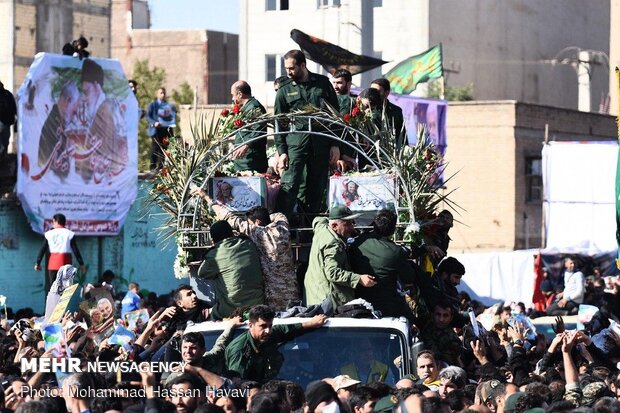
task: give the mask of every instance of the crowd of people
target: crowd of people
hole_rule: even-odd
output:
[[[292,259],[290,218],[295,210],[315,214],[325,209],[325,185],[330,167],[359,168],[359,160],[327,140],[312,139],[301,124],[296,131],[276,137],[277,166],[282,185],[275,212],[257,206],[244,215],[234,214],[201,188],[192,189],[192,195],[204,200],[218,218],[210,227],[212,243],[193,279],[203,281],[214,291],[215,300],[203,302],[191,285],[182,285],[168,295],[141,295],[139,285],[131,282],[127,292],[117,292],[110,272],[96,286],[84,286],[83,295],[95,304],[67,312],[58,320],[60,339],[51,344],[39,329],[55,316],[50,309],[43,317],[29,309],[7,312],[0,329],[0,410],[19,413],[194,412],[308,413],[433,412],[620,412],[620,328],[617,323],[618,286],[606,291],[602,276],[584,278],[574,258],[567,258],[562,278],[548,275],[540,287],[547,298],[541,307],[529,310],[522,303],[502,304],[488,308],[457,289],[467,268],[448,253],[453,216],[448,210],[431,217],[423,232],[424,243],[411,251],[392,241],[398,224],[395,210],[379,210],[368,229],[361,232],[355,226],[356,215],[346,205],[332,206],[327,216],[315,216],[307,269]],[[360,340],[358,363],[334,366],[330,377],[317,377],[305,389],[298,383],[281,379],[282,344],[324,326],[331,316],[402,317],[410,333],[413,359],[396,359],[393,363],[411,365],[411,374],[387,384],[388,366],[372,361],[374,348]],[[351,74],[342,70],[335,73],[332,84],[326,77],[307,71],[304,54],[293,49],[283,57],[288,78],[279,80],[274,112],[287,114],[311,104],[321,109],[327,103],[347,115],[362,99],[374,116],[387,116],[397,136],[403,136],[402,112],[388,101],[389,82],[379,78],[357,98],[350,96]],[[69,264],[72,250],[83,264],[63,215],[54,216],[54,232],[63,235],[56,246],[51,235],[41,252],[50,251],[55,265],[50,266],[50,295],[59,306],[77,271]],[[130,371],[37,372],[23,369],[25,362],[68,358],[79,360],[83,367],[89,362],[122,362],[141,367]],[[238,135],[235,167],[260,171],[266,168],[265,141],[253,140],[260,131],[250,130]],[[581,303],[595,303],[599,310],[582,330],[567,330],[562,316],[576,313]],[[245,81],[237,81],[231,88],[232,100],[244,110],[264,112]],[[165,90],[158,90],[158,100],[146,111],[155,140],[165,138],[156,114],[164,110]],[[186,329],[204,321],[220,322],[223,331],[212,346],[207,344],[204,334]],[[535,331],[529,317],[545,314],[557,315],[552,338]],[[132,333],[129,342],[115,341],[104,332],[117,333],[105,320]],[[302,315],[304,323],[274,324],[276,313]],[[148,318],[132,324],[127,315],[144,310]],[[117,303],[115,310],[95,290],[103,290]],[[155,369],[156,363],[178,364],[170,372]],[[151,159],[156,168],[162,160],[158,154]]]
[[[209,251],[197,276],[216,281],[216,303],[199,300],[193,287],[182,285],[169,296],[140,296],[139,285],[131,284],[128,293],[115,293],[110,275],[94,288],[109,286],[118,303],[117,316],[143,308],[151,315],[145,324],[134,326],[136,337],[126,347],[95,336],[88,313],[67,314],[62,321],[66,350],[60,354],[87,361],[173,362],[186,363],[179,371],[139,371],[119,374],[84,372],[62,377],[52,374],[23,372],[20,368],[21,359],[60,357],[49,350],[33,324],[36,315],[24,310],[10,316],[18,321],[10,328],[4,321],[0,344],[3,409],[28,413],[132,411],[174,411],[185,413],[208,411],[293,412],[376,412],[391,411],[429,412],[607,412],[620,411],[620,371],[620,328],[612,319],[619,318],[613,306],[618,297],[615,283],[612,290],[600,291],[602,275],[582,277],[581,289],[571,281],[577,271],[575,258],[566,258],[563,277],[546,276],[553,283],[557,306],[568,315],[576,309],[558,304],[562,299],[597,304],[600,310],[582,330],[566,330],[562,317],[557,317],[551,340],[541,332],[536,333],[528,316],[542,315],[542,310],[528,309],[523,303],[501,304],[488,308],[457,289],[466,268],[456,259],[446,256],[452,222],[445,211],[425,238],[428,244],[416,252],[407,251],[390,240],[397,220],[393,211],[383,210],[376,215],[371,230],[357,235],[354,223],[356,216],[345,206],[332,208],[329,217],[316,217],[309,265],[302,284],[288,284],[286,279],[295,280],[294,263],[290,260],[290,235],[285,216],[258,209],[243,217],[233,215],[214,203],[214,210],[221,219],[212,226],[214,248]],[[333,375],[311,383],[304,389],[297,383],[278,378],[283,359],[278,346],[325,324],[330,316],[349,310],[352,299],[361,299],[373,306],[369,316],[403,317],[411,330],[413,360],[399,360],[394,363],[412,363],[412,374],[385,384],[388,368],[381,362],[334,365]],[[210,349],[201,332],[184,332],[189,325],[209,320],[222,320],[223,332]],[[309,315],[302,324],[273,325],[276,313],[287,310],[302,297],[307,306],[298,312]],[[443,256],[433,273],[424,272],[417,263],[430,256]],[[360,342],[360,354],[370,362],[376,349]],[[107,393],[79,393],[78,389],[108,389]],[[489,329],[481,320],[491,311],[494,317]],[[196,193],[212,203],[208,195],[196,189]],[[237,334],[233,331],[243,325],[248,327]],[[118,319],[116,324],[126,324],[126,319]],[[560,280],[569,280],[563,288]]]

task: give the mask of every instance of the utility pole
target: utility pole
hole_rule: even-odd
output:
[[[580,50],[578,56],[577,66],[578,86],[578,111],[589,112],[591,111],[591,86],[590,88],[591,78],[590,53],[586,50]]]
[[[591,87],[592,65],[605,65],[609,66],[609,58],[606,53],[602,51],[582,49],[576,46],[570,46],[563,49],[557,54],[555,58],[548,60],[542,60],[543,63],[548,63],[553,66],[558,65],[570,65],[577,71],[578,85],[578,110],[586,112],[591,112]]]

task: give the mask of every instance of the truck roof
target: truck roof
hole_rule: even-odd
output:
[[[405,319],[392,318],[370,319],[360,318],[330,317],[323,328],[336,327],[360,327],[382,329],[390,328],[400,331],[405,337],[409,337],[408,325]],[[218,321],[208,321],[191,325],[186,328],[185,332],[202,332],[223,330],[223,323]],[[274,318],[274,325],[281,325],[303,323],[309,320],[310,318],[292,317],[290,318]],[[247,325],[240,328],[247,327]]]

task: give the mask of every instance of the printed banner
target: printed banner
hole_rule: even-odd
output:
[[[17,193],[33,230],[42,234],[54,214],[63,213],[67,218],[67,227],[80,235],[118,235],[130,207],[137,195],[137,140],[139,113],[137,101],[130,89],[119,61],[107,59],[81,59],[53,54],[38,53],[18,93],[19,138]]]
[[[62,295],[59,300],[49,318],[46,322],[50,324],[60,323],[67,310],[70,303],[73,297],[76,296],[77,289],[79,286],[79,284],[74,284],[64,290]]]
[[[329,203],[330,207],[338,205],[346,205],[353,211],[375,211],[387,208],[391,205],[396,206],[395,189],[395,184],[394,177],[390,175],[374,175],[368,176],[357,175],[353,176],[331,176],[329,182]]]
[[[248,177],[217,177],[211,179],[211,196],[213,200],[218,202],[231,211],[238,212],[245,212],[257,206],[265,206],[266,183],[264,178],[259,176],[250,176]]]
[[[447,134],[446,129],[448,106],[448,102],[444,100],[420,98],[409,95],[403,95],[392,93],[388,96],[389,101],[398,106],[402,109],[407,135],[408,143],[414,146],[417,142],[417,129],[419,124],[426,125],[427,136],[436,147],[440,155],[444,156],[447,148]],[[361,93],[363,89],[354,87],[350,90],[356,94]]]

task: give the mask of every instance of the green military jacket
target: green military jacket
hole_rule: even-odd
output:
[[[397,138],[396,140],[399,146],[403,144],[407,144],[406,136],[406,132],[404,128],[404,119],[402,109],[398,106],[388,101],[385,108],[385,115],[388,121],[390,126],[393,130],[395,135]]]
[[[287,113],[307,109],[310,105],[321,109],[325,109],[327,103],[339,112],[339,105],[337,97],[333,88],[328,78],[322,75],[309,72],[308,82],[298,83],[290,78],[281,83],[276,95],[274,106],[274,114]],[[286,135],[278,135],[274,137],[275,143],[279,154],[288,154],[288,145],[305,145],[309,143],[309,138],[308,134],[298,133],[290,133]],[[307,129],[307,124],[300,120],[295,124],[296,128],[300,130]],[[326,146],[331,146],[327,138],[325,141]]]
[[[353,108],[356,104],[356,99],[350,95],[337,95],[337,97],[339,105],[339,112],[341,115],[350,114]]]
[[[356,99],[349,95],[337,95],[338,100],[340,108],[340,115],[350,114],[352,110],[356,105]],[[355,158],[356,154],[354,149],[343,143],[341,143],[340,145],[341,159],[343,155],[346,155]],[[354,141],[353,136],[347,135],[345,139],[352,142]]]
[[[238,372],[242,379],[263,382],[277,377],[279,371],[282,365],[283,356],[276,348],[282,343],[288,341],[303,333],[303,328],[301,323],[289,325],[277,325],[273,326],[271,336],[266,342],[261,344],[255,341],[249,331],[246,332],[234,339],[227,347],[225,351],[227,369]]]
[[[329,228],[328,219],[324,217],[318,217],[313,220],[314,235],[310,253],[308,266],[304,282],[307,305],[320,304],[324,299],[329,297],[336,308],[354,299],[354,292],[360,280],[360,275],[350,270],[345,243],[336,233]]]
[[[216,296],[216,303],[212,311],[212,318],[221,319],[229,316],[236,308],[247,305],[264,304],[263,282],[259,254],[255,246],[249,238],[241,236],[227,238],[216,243],[214,247],[208,251],[198,271],[198,276],[214,281],[214,288]]]
[[[267,137],[248,143],[249,149],[244,157],[233,161],[235,171],[253,170],[261,173],[265,173],[268,167],[266,151],[267,141]],[[241,113],[247,118],[247,122],[251,122],[253,118],[266,113],[266,111],[262,104],[252,96],[241,108]],[[266,134],[266,126],[253,131],[249,131],[239,132],[235,138],[235,146],[243,144],[250,140],[262,135]]]
[[[404,299],[397,291],[397,283],[399,279],[403,286],[413,285],[420,270],[409,262],[407,252],[401,247],[388,238],[380,236],[373,231],[359,236],[354,243],[350,251],[352,270],[360,274],[369,274],[375,276],[377,285],[372,288],[358,288],[357,293],[358,297],[362,298],[371,303],[375,309],[381,311],[384,316],[400,317],[412,315]]]
[[[432,351],[435,355],[435,359],[445,361],[450,365],[460,365],[460,358],[463,348],[463,344],[462,342],[451,327],[443,328],[436,327],[432,321],[421,331],[420,340],[423,344],[423,349]]]

